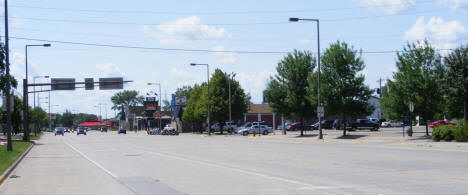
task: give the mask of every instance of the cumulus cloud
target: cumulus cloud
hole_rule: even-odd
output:
[[[468,0],[440,0],[441,3],[444,3],[449,5],[450,9],[455,10],[460,9],[458,8],[462,8],[466,10],[467,12],[468,10]]]
[[[377,10],[375,9],[381,10],[388,14],[395,14],[406,10],[415,5],[415,1],[413,0],[357,0],[359,3],[365,6],[368,6],[370,10]]]
[[[175,21],[163,23],[154,27],[149,26],[147,25],[143,26],[143,32],[149,37],[156,39],[159,43],[164,44],[182,44],[190,42],[195,40],[202,39],[219,40],[233,37],[223,27],[217,28],[213,26],[202,24],[200,18],[196,16],[191,16],[189,17],[176,19]]]
[[[426,23],[424,17],[419,17],[410,29],[406,31],[404,35],[404,39],[408,41],[414,41],[428,39],[436,48],[441,49],[447,49],[457,47],[461,40],[466,40],[468,35],[468,31],[466,27],[461,23],[457,21],[444,21],[443,19],[434,17],[430,19]]]
[[[266,85],[269,80],[270,76],[274,75],[276,73],[270,72],[265,70],[265,71],[260,72],[251,74],[242,72],[237,74],[236,78],[239,82],[241,86],[245,91],[246,93],[250,93],[251,97],[252,97],[251,101],[255,103],[261,103],[263,99],[263,91],[266,87]]]
[[[111,77],[115,76],[116,77],[123,76],[126,74],[120,70],[120,68],[113,63],[103,63],[105,64],[100,64],[96,65],[96,68],[102,72],[104,77]]]
[[[237,60],[237,54],[234,52],[226,52],[225,48],[222,46],[217,46],[211,49],[214,51],[215,51],[215,56],[219,57],[218,58],[216,61],[220,63],[235,63]]]

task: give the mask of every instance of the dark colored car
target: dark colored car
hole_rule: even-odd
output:
[[[286,127],[287,132],[288,131],[291,131],[300,130],[301,127],[301,123],[299,122],[295,122],[290,124]],[[310,125],[306,125],[308,124],[303,123],[303,126],[304,130],[310,129],[312,126]]]
[[[55,134],[54,132],[55,136],[57,135],[61,135],[64,136],[64,128],[62,127],[56,127],[55,130]]]
[[[377,131],[379,128],[379,124],[371,121],[372,120],[366,119],[359,119],[355,122],[353,122],[349,123],[349,127],[347,124],[347,128],[351,130],[364,129],[370,129],[372,131]]]
[[[103,132],[107,132],[107,127],[101,127],[101,130],[99,131]]]
[[[126,134],[126,129],[122,128],[121,128],[118,130],[118,134],[122,134],[120,133]]]
[[[349,126],[349,121],[347,120],[340,119],[336,119],[332,122],[334,123],[332,124],[334,129],[338,130],[342,130],[343,129],[343,125]]]
[[[86,128],[82,127],[78,127],[77,130],[77,135],[83,134],[84,135],[88,134],[85,132],[87,132]]]
[[[332,129],[333,127],[333,122],[335,121],[331,120],[321,120],[321,128],[324,129]],[[310,127],[314,130],[318,130],[319,129],[318,122],[314,124]]]

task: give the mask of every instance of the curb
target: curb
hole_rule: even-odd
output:
[[[3,175],[0,175],[0,187],[3,183],[9,176],[14,170],[17,166],[22,160],[29,152],[33,147],[35,144],[34,140],[33,142],[32,140],[32,145],[14,162],[4,173]]]

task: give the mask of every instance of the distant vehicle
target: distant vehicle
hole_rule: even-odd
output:
[[[259,121],[261,122],[247,122],[243,124],[243,125],[236,128],[236,132],[239,130],[250,127],[253,125],[260,125],[258,124],[263,125],[267,124],[263,121]]]
[[[236,129],[237,129],[237,124],[233,122],[225,122],[223,126],[223,131],[227,131],[231,132]],[[212,131],[220,131],[220,123],[216,123],[212,125],[211,128]]]
[[[66,128],[64,132],[68,133],[72,133],[73,131],[73,129],[71,128]]]
[[[368,119],[359,119],[355,122],[352,122],[346,127],[351,130],[364,129],[370,129],[372,131],[377,131],[379,128],[379,124],[373,122]]]
[[[339,130],[343,129],[343,125],[349,125],[349,121],[347,120],[339,119],[335,119],[333,122],[333,128],[337,129],[335,130]]]
[[[403,123],[402,122],[392,121],[385,121],[387,122],[382,122],[382,125],[380,126],[385,127],[399,127],[403,126]]]
[[[99,131],[103,132],[107,132],[107,127],[101,127],[101,130]]]
[[[148,135],[155,135],[160,134],[159,128],[150,128],[147,132]]]
[[[321,125],[322,129],[332,129],[333,127],[333,125],[334,121],[332,120],[321,120]],[[319,128],[318,122],[317,122],[312,125],[311,126],[312,130],[318,130]]]
[[[265,125],[252,125],[252,126],[241,129],[238,130],[237,133],[246,136],[249,134],[253,133],[255,131],[257,134],[262,133],[264,135],[268,135],[269,133],[273,133],[273,129],[272,128]]]
[[[87,135],[87,131],[86,128],[82,127],[78,127],[77,130],[77,135],[84,134],[82,135]]]
[[[440,120],[436,121],[432,123],[429,124],[429,127],[433,128],[438,126],[441,125],[456,125],[456,123],[447,122],[444,120]]]
[[[118,134],[122,134],[120,133],[126,134],[126,129],[125,128],[121,128],[118,130]]]
[[[374,123],[379,123],[379,119],[375,118],[369,118],[367,119]]]
[[[179,132],[174,128],[168,124],[163,128],[162,132],[161,130],[161,135],[179,135]]]
[[[57,135],[61,135],[64,136],[64,128],[62,127],[56,127],[55,130],[55,134],[54,132],[55,136]]]
[[[297,130],[301,128],[301,123],[299,122],[295,122],[290,124],[286,127],[287,132],[288,131],[293,131]],[[312,126],[313,125],[308,125],[304,123],[303,122],[303,126],[304,130],[310,129]]]

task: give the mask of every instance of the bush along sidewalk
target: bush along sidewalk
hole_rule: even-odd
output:
[[[455,140],[461,142],[468,142],[468,123],[465,123],[465,122],[461,120],[457,122],[457,125],[440,125],[434,128],[432,134],[432,140],[437,141],[442,141],[440,140],[449,141]]]

